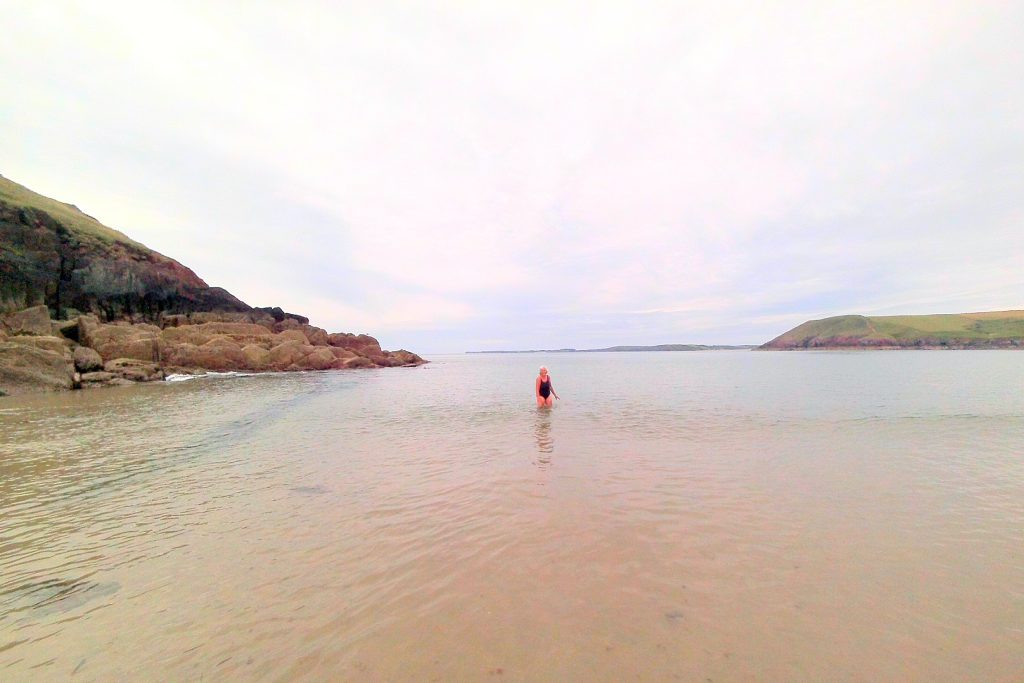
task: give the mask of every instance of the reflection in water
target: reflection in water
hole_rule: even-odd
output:
[[[545,408],[537,408],[537,420],[535,426],[535,434],[539,455],[536,462],[542,469],[546,469],[550,465],[551,461],[550,455],[554,450],[554,441],[551,432],[551,418],[552,410]]]

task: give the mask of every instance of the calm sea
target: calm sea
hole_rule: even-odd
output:
[[[0,680],[83,680],[626,681],[1024,681],[1024,352],[710,352],[439,356],[423,368],[219,378],[0,401]],[[562,399],[550,412],[534,407],[534,377],[544,362]]]

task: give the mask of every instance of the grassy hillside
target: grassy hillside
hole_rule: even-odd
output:
[[[878,316],[847,315],[805,322],[762,346],[767,349],[887,347],[926,348],[936,347],[995,348],[1024,346],[1024,310],[926,315]]]
[[[84,213],[74,206],[41,195],[0,175],[0,201],[15,207],[43,211],[55,220],[83,237],[92,237],[104,242],[117,242],[143,249],[147,248],[120,232],[104,225],[94,218]]]

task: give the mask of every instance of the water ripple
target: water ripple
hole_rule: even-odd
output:
[[[1024,541],[1024,372],[1014,354],[622,354],[564,355],[549,363],[564,398],[554,410],[535,410],[531,401],[534,357],[448,357],[420,370],[239,377],[7,401],[0,405],[0,663],[4,680],[80,676],[87,679],[230,678],[391,680],[508,678],[518,680],[891,679],[952,680],[1012,678],[1024,647],[1024,568],[1018,555]]]

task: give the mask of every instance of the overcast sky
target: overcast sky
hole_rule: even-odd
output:
[[[426,352],[671,343],[760,343],[807,319],[847,313],[921,313],[1024,308],[1024,2],[665,3],[443,2],[14,2],[0,0],[0,173],[43,194],[67,201],[188,267],[252,305],[279,305],[333,331],[372,332],[386,347]]]

